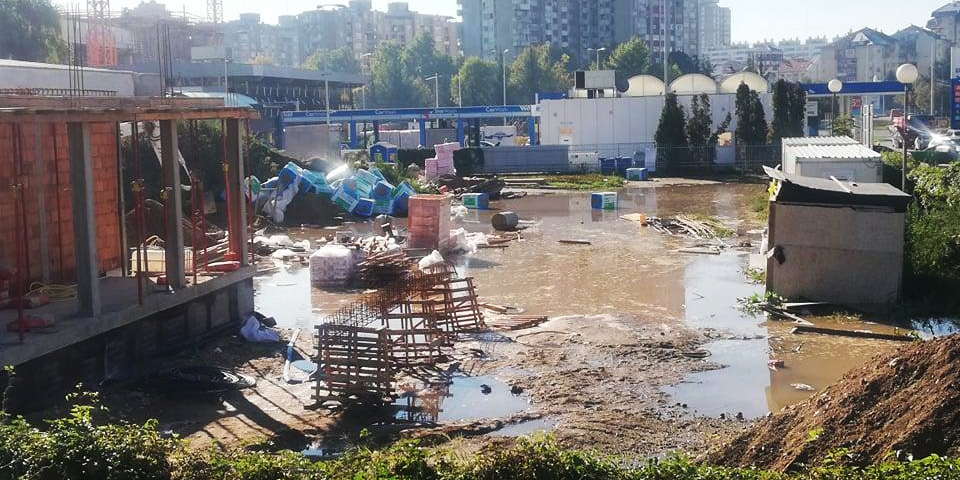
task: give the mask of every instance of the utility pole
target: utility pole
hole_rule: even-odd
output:
[[[668,26],[669,22],[668,11],[668,0],[663,0],[662,5],[661,30],[663,34],[662,37],[662,55],[663,71],[664,91],[664,95],[667,94],[669,81],[668,76],[669,72],[668,59]]]
[[[935,103],[934,99],[937,86],[937,81],[935,72],[935,68],[937,57],[937,39],[934,35],[931,39],[931,48],[930,93],[930,108],[929,115],[935,115]]]

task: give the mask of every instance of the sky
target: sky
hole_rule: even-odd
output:
[[[773,40],[825,36],[832,38],[866,26],[890,33],[912,24],[924,26],[929,19],[932,11],[948,3],[948,0],[720,0],[720,5],[732,8],[732,37],[735,42]],[[274,0],[266,3],[261,0],[223,0],[226,20],[236,19],[240,13],[259,12],[265,22],[274,23],[278,15],[299,13],[314,8],[319,4],[346,4],[347,0],[340,1],[320,0]],[[407,0],[412,10],[421,12],[457,16],[457,0]],[[181,11],[185,5],[188,12],[205,16],[205,0],[158,0],[172,10]],[[117,10],[138,5],[141,0],[111,0],[111,10]],[[374,9],[385,10],[390,0],[374,0]],[[61,4],[69,3],[62,0],[55,0]]]

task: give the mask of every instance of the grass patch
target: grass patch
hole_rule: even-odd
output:
[[[615,176],[608,176],[596,174],[586,174],[582,175],[559,175],[546,177],[547,185],[556,188],[572,190],[614,190],[622,188],[625,184],[625,180],[621,177]]]
[[[766,273],[763,269],[758,269],[747,267],[744,272],[745,276],[749,279],[750,283],[756,285],[761,285],[766,283]]]
[[[749,199],[749,206],[750,210],[758,220],[765,222],[768,220],[769,216],[770,200],[774,187],[772,183],[765,190],[759,191]]]

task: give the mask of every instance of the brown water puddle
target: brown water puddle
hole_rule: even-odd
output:
[[[748,201],[761,185],[722,184],[632,189],[621,192],[619,212],[591,211],[588,193],[559,193],[493,203],[494,209],[515,211],[527,224],[520,241],[503,250],[484,250],[457,260],[463,275],[473,276],[482,300],[496,304],[521,307],[528,315],[632,315],[662,324],[684,325],[705,331],[712,341],[705,346],[713,355],[705,361],[726,367],[692,374],[682,384],[664,389],[674,402],[687,404],[690,411],[709,416],[741,412],[748,417],[756,417],[808,398],[812,392],[797,390],[792,384],[805,384],[819,390],[876,354],[897,346],[889,342],[809,335],[800,337],[789,333],[789,325],[746,316],[738,310],[738,299],[762,292],[762,287],[748,284],[743,272],[748,263],[746,252],[732,250],[716,257],[676,253],[676,249],[696,243],[688,239],[666,236],[619,218],[632,212],[663,217],[684,213],[717,217],[741,233],[759,227],[741,220],[749,217]],[[283,267],[280,272],[257,279],[257,308],[286,326],[311,327],[324,315],[355,299],[358,292],[325,292],[310,288],[308,267]],[[470,212],[463,226],[471,231],[491,233],[490,219],[497,210]],[[331,231],[304,229],[289,235],[296,239],[330,236]],[[881,326],[849,323],[844,328],[886,331]],[[560,244],[560,240],[587,240],[593,244],[582,246]],[[770,371],[769,360],[784,360],[786,368]],[[365,232],[369,225],[354,225],[357,232]]]

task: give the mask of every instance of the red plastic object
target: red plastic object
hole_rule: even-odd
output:
[[[223,273],[239,271],[240,267],[240,261],[225,261],[223,262],[218,262],[212,263],[208,265],[207,270],[211,272],[218,272]]]
[[[40,307],[49,304],[51,300],[50,297],[44,294],[37,294],[33,295],[28,295],[24,297],[11,298],[8,304],[8,308],[17,308],[21,307],[25,309],[31,309]]]

